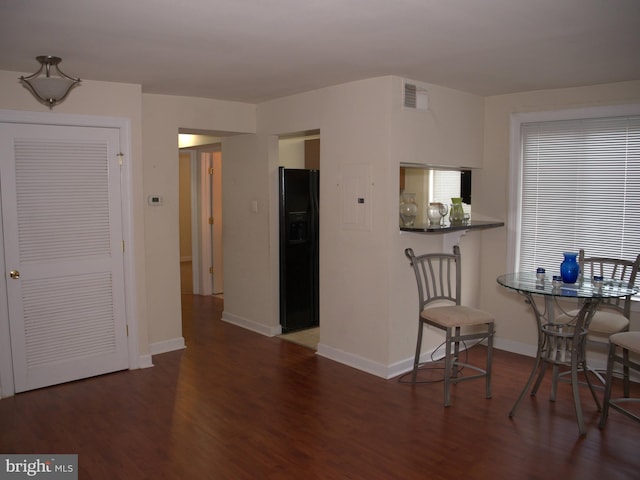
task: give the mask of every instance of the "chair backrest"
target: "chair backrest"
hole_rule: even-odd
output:
[[[590,279],[596,275],[604,277],[604,279],[613,279],[623,281],[631,284],[635,284],[638,271],[640,267],[640,254],[636,257],[635,261],[604,257],[586,257],[584,249],[579,250],[580,275],[584,278]],[[626,317],[630,319],[631,301],[631,296],[626,297],[603,299],[602,306],[619,311]]]
[[[419,311],[423,310],[427,304],[440,301],[449,302],[460,306],[461,266],[460,248],[456,245],[453,249],[453,254],[441,253],[430,253],[416,256],[411,248],[405,249],[405,254],[409,259],[415,274],[419,296]]]

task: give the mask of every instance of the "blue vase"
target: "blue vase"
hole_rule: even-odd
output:
[[[562,254],[564,255],[564,259],[560,266],[560,271],[563,282],[567,284],[571,284],[575,283],[579,275],[580,269],[579,265],[577,261],[577,253],[566,252]]]

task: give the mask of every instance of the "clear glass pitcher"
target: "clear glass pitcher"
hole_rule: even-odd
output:
[[[439,202],[433,202],[429,204],[427,210],[427,215],[430,225],[441,225],[442,218],[447,215],[448,211],[448,207],[444,204]]]

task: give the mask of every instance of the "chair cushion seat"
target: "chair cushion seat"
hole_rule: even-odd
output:
[[[589,328],[589,333],[599,336],[607,337],[612,334],[627,330],[629,326],[629,321],[625,316],[620,313],[608,310],[597,310],[592,318]],[[579,314],[579,310],[573,310],[564,315],[558,316],[555,320],[559,323],[566,323]]]
[[[450,306],[445,306],[429,308],[424,309],[421,313],[421,317],[428,321],[443,327],[447,327],[465,326],[487,324],[494,322],[494,317],[490,314],[484,311],[465,306],[454,305]]]
[[[634,331],[630,332],[623,332],[614,334],[610,336],[610,341],[621,347],[629,350],[636,353],[640,353],[640,331]]]
[[[628,329],[629,325],[629,320],[623,315],[619,313],[604,311],[597,311],[594,315],[590,324],[588,331],[603,334],[611,334],[621,332]]]

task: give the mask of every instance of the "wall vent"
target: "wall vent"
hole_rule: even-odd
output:
[[[403,108],[422,111],[428,111],[428,98],[427,89],[423,86],[413,83],[405,81],[403,84]]]

